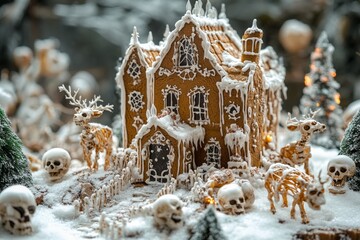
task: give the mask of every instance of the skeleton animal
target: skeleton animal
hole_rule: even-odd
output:
[[[304,167],[306,174],[310,174],[309,165],[309,160],[311,156],[309,141],[312,134],[325,131],[326,127],[325,125],[318,122],[314,119],[315,114],[316,116],[317,111],[315,112],[311,112],[311,117],[310,115],[306,116],[303,120],[299,120],[295,118],[291,118],[290,112],[289,114],[289,118],[287,122],[287,128],[291,131],[300,131],[301,135],[301,139],[295,142],[290,143],[285,146],[281,148],[279,157],[280,157],[282,163],[289,164],[291,166],[300,165],[304,164]]]
[[[297,204],[299,206],[302,219],[302,223],[307,224],[309,221],[304,206],[305,201],[308,203],[309,207],[315,210],[320,210],[321,205],[325,204],[324,191],[323,183],[320,179],[320,172],[319,175],[319,182],[315,182],[313,178],[300,170],[284,164],[278,163],[272,165],[267,172],[265,178],[265,187],[268,192],[268,199],[270,202],[270,211],[275,214],[276,210],[273,199],[274,196],[276,201],[278,202],[280,193],[282,196],[283,202],[282,207],[287,207],[288,205],[287,195],[290,193],[293,197],[292,207],[290,212],[291,218],[295,219],[295,208]]]
[[[81,138],[80,143],[83,149],[84,161],[85,159],[90,169],[94,170],[98,170],[98,161],[100,152],[106,151],[104,169],[107,170],[110,166],[110,159],[112,152],[112,130],[108,127],[100,124],[94,123],[88,123],[92,118],[96,118],[101,116],[104,111],[113,111],[113,105],[99,106],[98,107],[97,102],[102,102],[101,97],[95,95],[93,99],[87,104],[86,100],[82,100],[80,95],[79,99],[75,98],[79,90],[73,92],[75,93],[72,95],[71,87],[67,88],[63,85],[59,87],[60,92],[64,91],[66,94],[65,98],[70,100],[70,105],[76,106],[75,110],[76,112],[73,119],[76,125],[83,127],[83,130],[80,136]],[[95,158],[92,164],[91,158],[93,149],[95,152]]]

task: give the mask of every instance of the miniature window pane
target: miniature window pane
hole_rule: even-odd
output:
[[[197,93],[194,93],[192,98],[193,100],[193,105],[192,109],[193,113],[193,120],[199,121],[200,120],[206,120],[207,116],[207,110],[205,102],[205,97],[206,97],[205,93],[199,92],[195,92]]]
[[[220,157],[221,151],[220,153],[220,148],[219,144],[215,143],[208,145],[206,155],[207,153],[207,164],[209,164],[214,163],[215,165],[214,166],[218,168],[220,167]]]
[[[181,67],[190,67],[196,65],[196,63],[194,57],[195,52],[194,50],[194,46],[192,42],[189,38],[183,38],[180,43],[179,48],[179,64],[177,64]]]
[[[133,79],[133,85],[135,85],[139,84],[141,80],[140,77],[140,66],[136,61],[135,59],[132,59],[127,70],[127,72]]]
[[[133,111],[137,112],[141,109],[142,109],[145,103],[143,101],[143,96],[140,92],[134,91],[130,93],[128,97],[130,97],[129,98],[128,102],[130,106],[130,110]]]
[[[168,92],[168,94],[166,96],[165,104],[167,105],[164,107],[175,113],[178,114],[178,93],[174,92]]]

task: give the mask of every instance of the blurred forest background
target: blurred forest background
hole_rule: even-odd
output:
[[[70,61],[67,79],[61,79],[65,83],[80,71],[85,71],[91,74],[97,82],[94,86],[97,94],[101,94],[105,103],[115,104],[115,113],[119,113],[119,107],[115,84],[116,67],[120,62],[129,43],[133,27],[137,26],[141,42],[146,42],[151,29],[155,44],[163,39],[166,23],[172,31],[174,24],[185,12],[186,0],[82,0],[1,0],[0,5],[0,69],[8,69],[12,71],[18,71],[13,61],[13,53],[15,48],[19,46],[27,46],[34,50],[34,44],[37,39],[58,38],[59,48],[61,52],[68,54]],[[330,41],[335,47],[333,63],[337,73],[336,80],[340,83],[341,104],[344,108],[353,101],[360,98],[360,1],[342,0],[210,0],[220,13],[221,4],[226,3],[226,14],[232,26],[241,36],[246,28],[251,26],[252,19],[257,18],[259,27],[264,31],[264,46],[271,45],[283,59],[287,72],[285,84],[288,88],[288,98],[284,103],[283,109],[290,112],[293,106],[298,106],[304,86],[304,75],[309,72],[310,54],[321,32],[326,31]],[[111,124],[113,115],[107,115],[103,121],[107,124]],[[50,98],[56,98],[54,94],[50,94]],[[46,79],[45,85],[52,79]],[[194,5],[194,0],[190,3]]]

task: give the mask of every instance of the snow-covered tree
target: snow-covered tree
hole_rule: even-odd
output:
[[[360,136],[360,110],[354,117],[353,119],[348,126],[345,132],[345,134],[343,139],[341,142],[339,155],[346,155],[354,160],[354,161],[356,165],[356,172],[354,176],[349,180],[348,185],[349,183],[349,188],[355,191],[360,191]]]
[[[21,141],[11,128],[11,124],[4,111],[0,106],[0,192],[9,186],[17,184],[28,186],[32,186],[32,176],[29,169],[27,160],[21,149],[22,145]]]
[[[220,239],[224,240],[226,239],[225,235],[224,235],[216,217],[214,207],[210,206],[209,206],[205,213],[202,216],[199,220],[195,228],[195,233],[191,236],[190,240],[215,240]]]
[[[342,124],[342,114],[343,112],[340,106],[340,96],[337,90],[340,86],[335,80],[336,73],[332,63],[332,55],[334,51],[334,47],[328,40],[326,33],[324,31],[317,41],[315,50],[312,52],[311,57],[310,72],[305,77],[305,83],[306,87],[304,89],[302,99],[301,97],[300,109],[303,114],[308,114],[312,110],[320,109],[316,117],[316,120],[326,125],[327,129],[324,133],[316,135],[312,138],[312,143],[327,148],[338,148],[343,135]]]

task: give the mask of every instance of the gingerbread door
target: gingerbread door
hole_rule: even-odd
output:
[[[171,175],[170,172],[171,165],[170,160],[172,152],[171,150],[172,146],[168,144],[164,143],[158,143],[160,142],[156,143],[151,143],[149,146],[149,181],[151,182],[155,182],[166,183]]]

